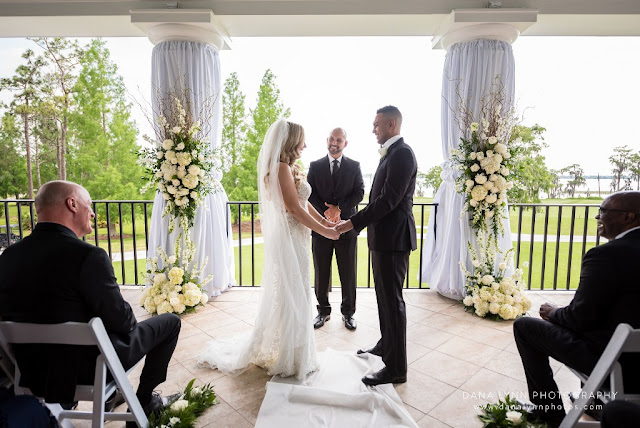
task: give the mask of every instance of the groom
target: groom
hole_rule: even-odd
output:
[[[373,125],[373,132],[381,146],[379,150],[381,157],[373,182],[368,205],[348,220],[341,222],[336,228],[341,234],[355,228],[358,232],[367,226],[368,245],[371,251],[373,272],[378,307],[381,338],[373,348],[366,350],[358,350],[358,354],[369,352],[382,357],[385,368],[362,378],[363,383],[370,385],[406,382],[407,368],[406,345],[406,318],[405,305],[402,295],[402,287],[407,271],[410,251],[416,250],[416,236],[415,225],[412,209],[417,167],[416,159],[413,152],[400,135],[402,116],[399,110],[392,105],[378,109]]]

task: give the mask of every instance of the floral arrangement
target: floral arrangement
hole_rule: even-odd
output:
[[[514,108],[508,108],[504,88],[498,78],[496,83],[480,102],[480,120],[474,121],[473,113],[464,102],[460,104],[456,119],[461,128],[461,142],[458,148],[451,151],[451,162],[460,173],[456,179],[456,191],[464,195],[465,203],[461,215],[469,213],[471,225],[475,232],[475,242],[468,243],[473,269],[471,273],[461,260],[460,265],[466,277],[466,295],[462,302],[466,309],[482,317],[511,320],[523,315],[531,307],[531,302],[523,293],[522,270],[517,268],[512,276],[506,275],[512,262],[512,248],[503,255],[498,247],[498,238],[503,235],[507,216],[507,190],[514,186],[507,178],[510,173],[512,155],[508,144],[514,125],[519,121]]]
[[[170,232],[173,232],[175,218],[179,219],[179,225],[186,231],[193,226],[196,209],[208,194],[222,188],[220,182],[212,178],[212,172],[220,166],[219,154],[211,149],[200,127],[200,122],[209,120],[212,109],[206,103],[198,120],[193,120],[190,111],[188,91],[174,91],[164,98],[158,97],[158,102],[160,111],[153,122],[156,134],[156,141],[145,134],[144,138],[152,147],[141,150],[139,162],[146,169],[148,182],[142,189],[142,193],[155,186],[167,202],[162,216],[170,215]]]
[[[527,420],[530,416],[515,399],[507,395],[504,400],[499,400],[498,403],[485,405],[480,407],[482,413],[477,416],[483,422],[483,428],[495,428],[508,427],[527,428],[531,427],[536,428],[547,428],[546,424],[541,422]]]
[[[498,270],[495,269],[497,250],[492,240],[488,240],[484,231],[479,231],[477,235],[478,252],[469,242],[468,248],[472,257],[473,272],[470,272],[461,264],[466,277],[466,288],[467,294],[463,301],[465,308],[481,317],[487,316],[498,319],[512,320],[522,315],[531,308],[531,302],[523,292],[524,286],[522,279],[522,269],[516,269],[512,276],[506,276],[506,271],[511,261],[512,249],[507,252],[503,261],[498,264]]]
[[[170,406],[166,408],[158,414],[152,414],[149,419],[149,426],[161,428],[190,428],[195,426],[195,420],[208,408],[216,403],[216,395],[209,383],[201,387],[193,387],[195,379],[192,379],[186,387],[181,397]]]
[[[180,314],[194,312],[197,305],[205,305],[208,300],[207,294],[202,292],[202,286],[212,280],[212,274],[199,283],[199,278],[206,264],[206,260],[200,268],[196,265],[190,270],[185,270],[180,266],[189,266],[194,254],[194,249],[192,245],[184,248],[180,247],[180,240],[176,240],[174,252],[176,255],[168,256],[160,246],[157,250],[160,258],[155,257],[150,260],[150,267],[145,278],[147,287],[143,289],[143,293],[140,300],[140,305],[151,314],[175,313]],[[160,268],[158,264],[159,259],[162,263]]]
[[[461,173],[456,180],[456,191],[465,195],[466,201],[463,212],[470,212],[474,229],[488,230],[490,227],[496,235],[503,233],[503,220],[506,214],[502,207],[506,205],[507,190],[513,187],[513,183],[507,180],[511,165],[511,155],[508,144],[513,126],[518,121],[513,108],[503,115],[505,99],[504,91],[501,87],[483,98],[481,105],[481,121],[471,123],[471,112],[464,108],[461,109],[459,122],[462,127],[461,143],[458,148],[451,150],[452,160]]]

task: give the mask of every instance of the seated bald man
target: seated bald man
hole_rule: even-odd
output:
[[[529,398],[537,406],[534,415],[548,423],[550,427],[558,426],[566,414],[549,362],[549,357],[583,373],[590,374],[620,322],[629,324],[634,328],[640,328],[640,313],[636,304],[640,299],[640,282],[638,278],[638,262],[640,258],[640,191],[615,193],[604,200],[596,216],[598,234],[610,241],[588,251],[582,261],[579,286],[572,301],[565,307],[556,307],[547,303],[542,305],[539,312],[541,318],[525,317],[516,320],[513,326],[515,339],[523,364],[528,386]],[[640,365],[636,354],[627,354],[619,358],[623,368],[625,392],[638,393],[640,384]]]
[[[109,258],[104,250],[78,239],[92,232],[92,220],[95,216],[90,195],[81,185],[65,181],[53,181],[42,185],[35,199],[38,222],[31,235],[8,247],[0,257],[0,316],[3,320],[49,324],[72,321],[87,322],[94,317],[100,317],[126,371],[146,355],[145,364],[141,375],[137,395],[147,415],[160,410],[177,396],[163,397],[153,393],[154,388],[165,380],[169,361],[175,348],[180,330],[180,318],[173,314],[163,314],[138,323],[129,304],[123,299]],[[21,385],[30,388],[33,393],[52,403],[69,403],[73,401],[76,384],[93,384],[97,349],[90,347],[78,347],[54,345],[22,345],[15,348],[16,358],[22,374]]]

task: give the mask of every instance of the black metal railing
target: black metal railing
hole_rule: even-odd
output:
[[[581,259],[587,250],[601,242],[596,232],[597,205],[527,204],[513,204],[510,213],[515,266],[522,267],[528,262],[524,276],[529,289],[569,290],[577,287]],[[142,284],[145,274],[152,201],[100,200],[93,202],[93,208],[97,215],[94,221],[94,232],[83,239],[102,247],[113,261],[114,271],[120,284]],[[247,201],[228,202],[231,227],[227,232],[233,235],[236,270],[236,280],[239,286],[258,287],[262,269],[262,235],[259,220],[257,202]],[[33,200],[0,200],[0,251],[29,234],[37,220]],[[428,284],[423,283],[422,270],[423,249],[430,215],[437,213],[438,205],[431,203],[415,203],[413,209],[417,225],[418,251],[411,253],[405,288],[428,288]],[[367,263],[357,263],[357,282],[359,287],[372,287],[371,257],[362,233],[358,242],[357,261],[366,257]],[[434,221],[433,233],[443,234]],[[438,240],[448,238],[437,235]]]

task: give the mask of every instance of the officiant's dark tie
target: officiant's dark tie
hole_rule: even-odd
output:
[[[331,162],[333,163],[332,176],[333,183],[335,184],[337,180],[340,167],[337,159],[335,159]]]

